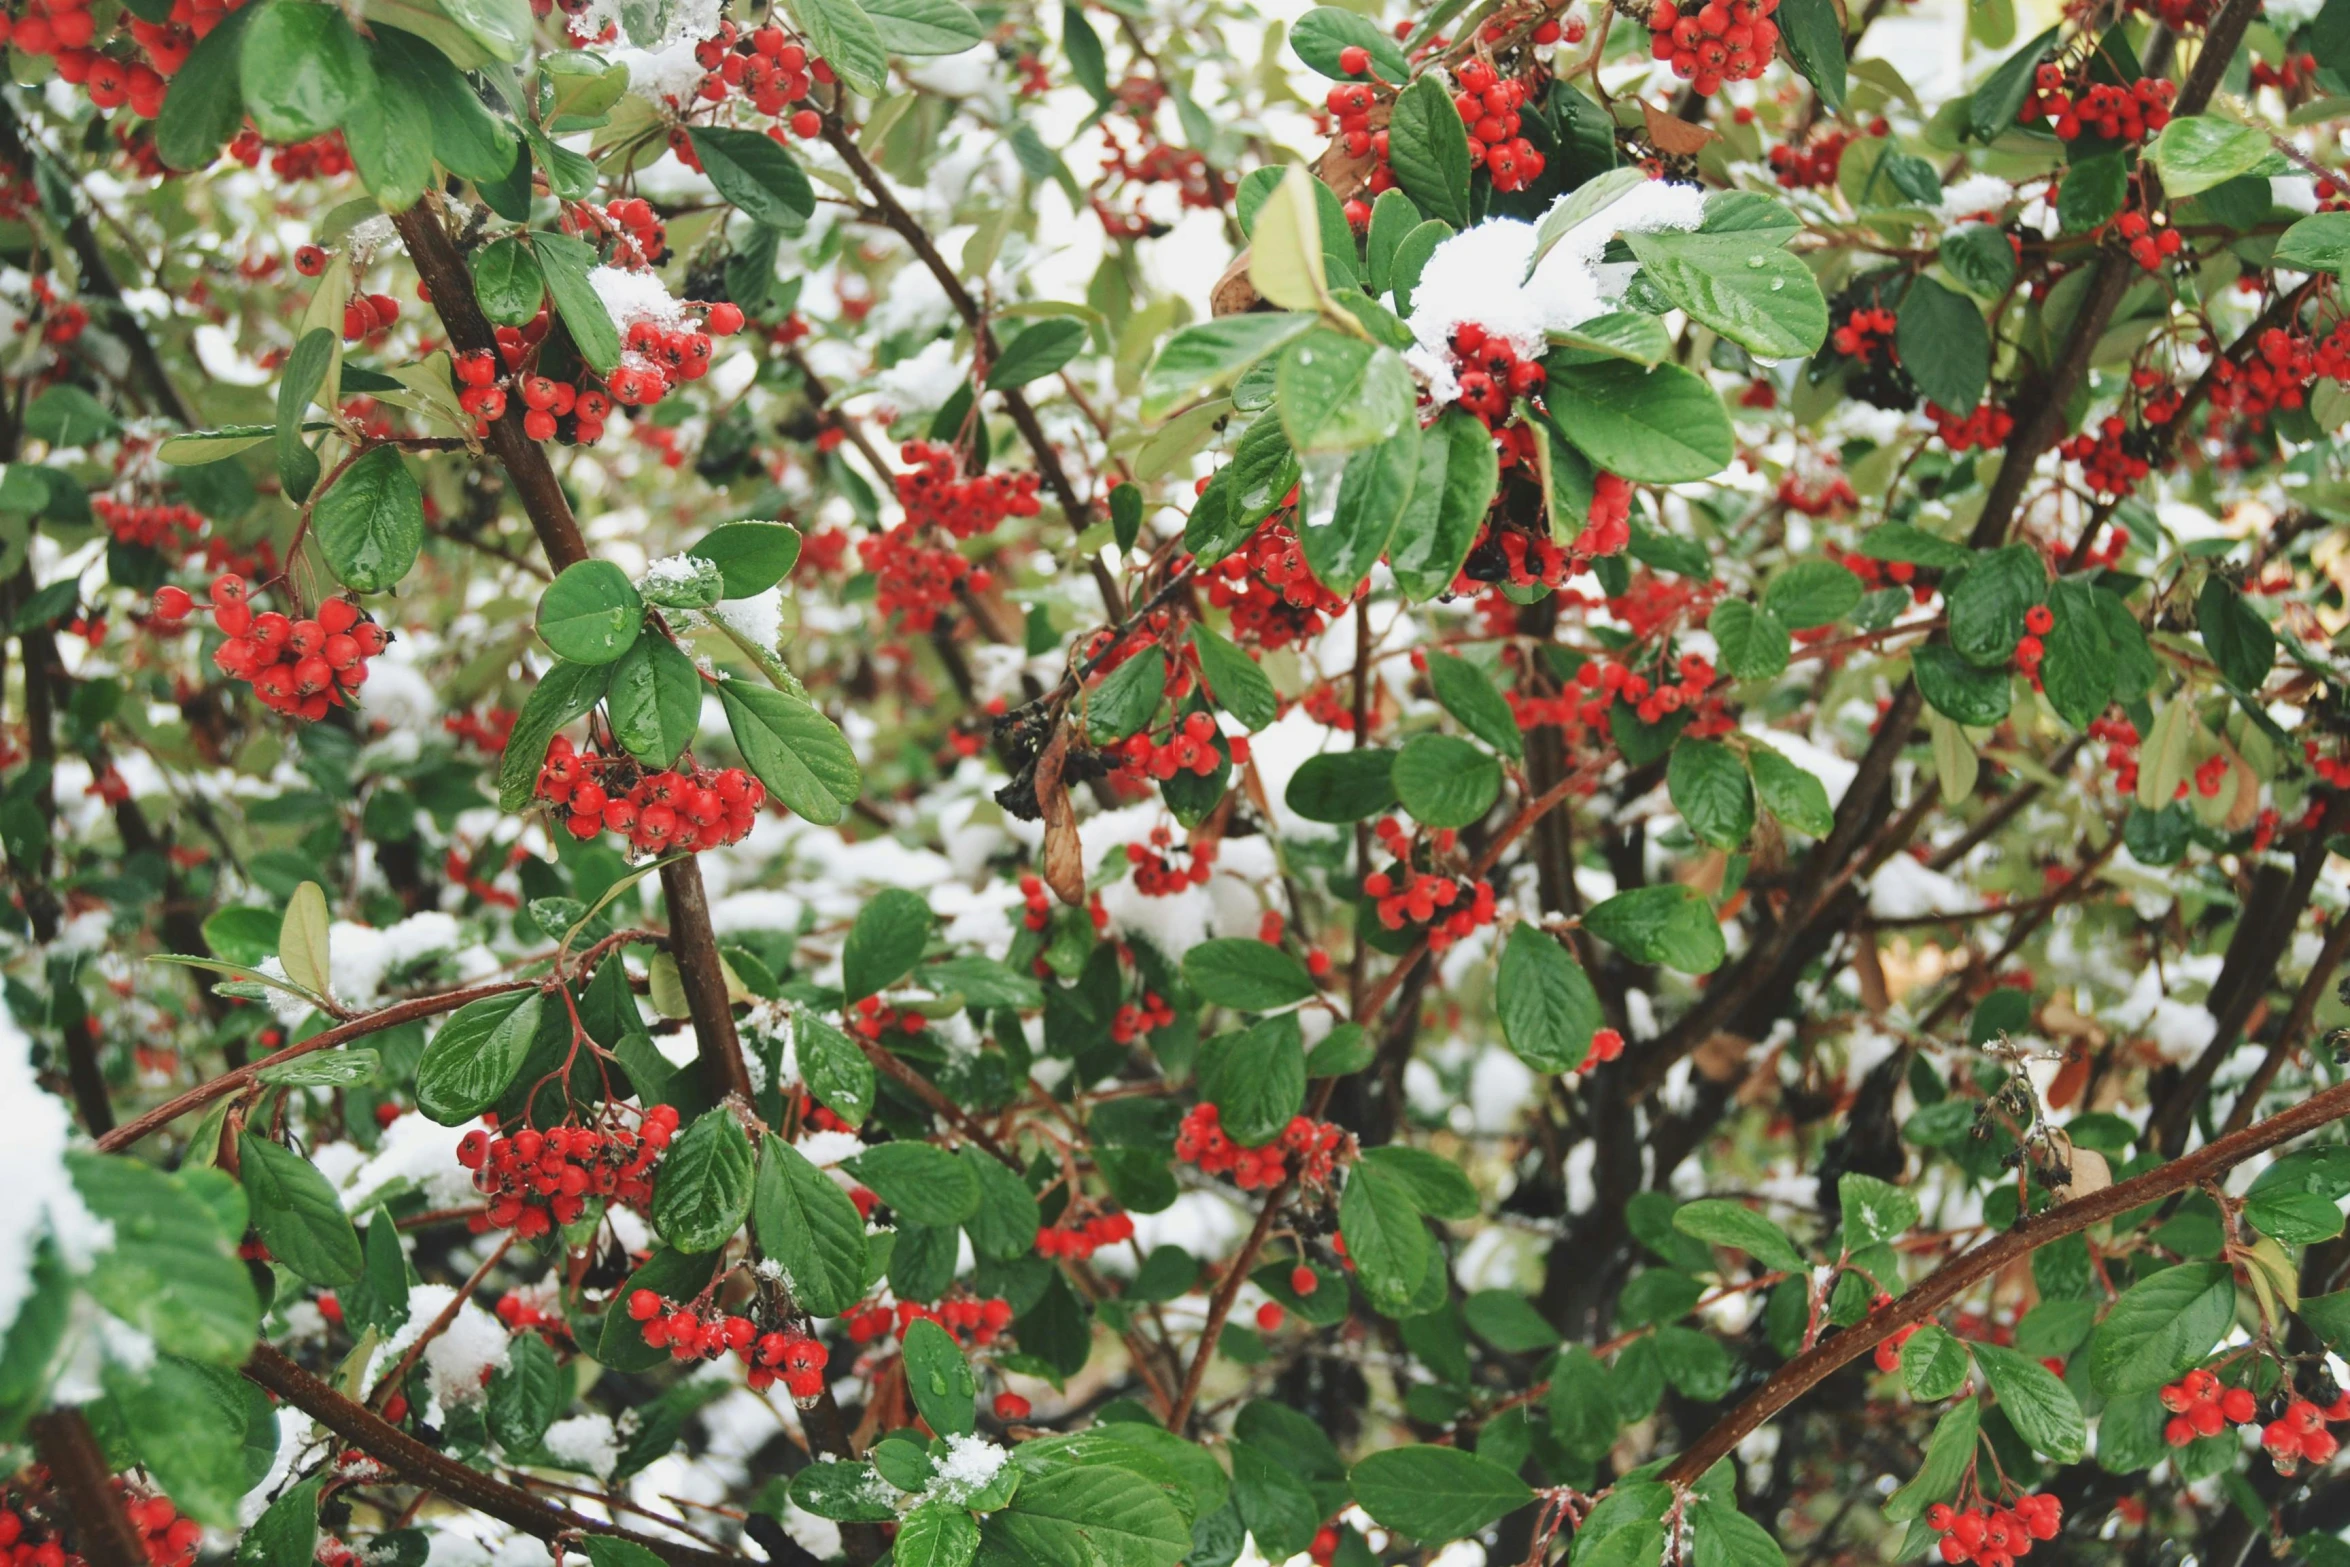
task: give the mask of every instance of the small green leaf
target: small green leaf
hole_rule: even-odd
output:
[[[620,566],[606,560],[587,560],[569,566],[542,592],[535,621],[540,638],[560,657],[574,664],[596,665],[613,663],[626,653],[642,632],[644,607],[642,599]]]

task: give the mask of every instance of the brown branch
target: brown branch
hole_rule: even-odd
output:
[[[2042,1246],[2216,1178],[2250,1157],[2350,1115],[2350,1084],[2340,1084],[2262,1122],[2216,1140],[2193,1153],[2040,1214],[2023,1217],[2008,1232],[1954,1259],[1902,1296],[1787,1363],[1666,1468],[1659,1478],[1676,1485],[1691,1485],[1755,1431],[1842,1367],[1901,1329],[1927,1321],[1972,1286],[2021,1261]]]
[[[247,1378],[376,1458],[403,1480],[549,1542],[584,1533],[613,1536],[646,1548],[674,1567],[736,1567],[740,1558],[630,1530],[547,1503],[444,1455],[356,1403],[270,1345],[260,1343],[243,1369]]]
[[[2333,974],[2350,952],[2350,917],[2337,917],[2331,924],[2319,954],[2306,975],[2286,1019],[2262,1061],[2239,1094],[2220,1130],[2223,1136],[2240,1130],[2249,1123],[2255,1107],[2289,1056],[2303,1044]]]
[[[90,1567],[149,1567],[140,1532],[133,1526],[113,1482],[112,1469],[80,1408],[64,1407],[47,1412],[30,1422],[30,1433],[36,1453],[49,1471],[74,1521],[74,1548]]]
[[[1295,1188],[1295,1179],[1287,1178],[1269,1194],[1239,1252],[1229,1265],[1212,1296],[1200,1339],[1166,1424],[1168,1430],[1184,1436],[1207,1366],[1238,1293],[1270,1231],[1275,1216]]]

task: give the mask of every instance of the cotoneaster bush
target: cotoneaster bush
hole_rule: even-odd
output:
[[[1882,39],[1904,0],[1445,0],[1432,8],[725,0],[32,0],[6,17],[0,140],[0,837],[9,891],[0,956],[0,1549],[10,1567],[720,1567],[1233,1567],[1237,1563],[1778,1567],[1785,1562],[2350,1560],[2350,1239],[2337,971],[2350,948],[2348,610],[2350,0],[2101,0],[1943,15],[1955,64]]]

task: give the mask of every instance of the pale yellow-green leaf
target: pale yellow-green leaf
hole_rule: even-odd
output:
[[[333,411],[339,404],[340,374],[343,362],[343,331],[344,311],[355,285],[348,254],[336,255],[322,273],[293,338],[298,344],[311,330],[324,329],[330,331],[333,347],[326,373],[313,400],[320,407]]]
[[[1314,177],[1303,164],[1293,165],[1260,209],[1251,239],[1250,281],[1262,297],[1284,309],[1319,310],[1328,292],[1319,231],[1319,219],[1312,183]]]
[[[666,1018],[683,1019],[690,1017],[690,1008],[685,993],[679,968],[674,958],[668,952],[654,954],[648,967],[650,997],[657,1011]]]
[[[297,888],[280,923],[279,958],[289,980],[322,996],[332,996],[328,906],[322,888],[316,882],[305,882]]]
[[[1980,760],[1978,750],[1961,725],[1937,711],[1929,709],[1926,714],[1933,761],[1945,803],[1956,805],[1971,796],[1977,781]]]
[[[2197,728],[2190,701],[2183,692],[2157,714],[2141,749],[2136,801],[2147,810],[2160,810],[2176,796],[2177,787],[2188,775],[2194,736]]]

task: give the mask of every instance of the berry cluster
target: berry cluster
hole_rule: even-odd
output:
[[[2009,1567],[2015,1558],[2029,1554],[2035,1542],[2054,1540],[2061,1529],[2062,1508],[2057,1496],[2025,1492],[2006,1508],[1979,1506],[1960,1511],[1938,1502],[1927,1510],[1926,1523],[1941,1538],[1937,1549],[1944,1563],[1972,1562],[1978,1567]]]
[[[2185,1447],[2199,1438],[2217,1435],[2229,1424],[2246,1424],[2257,1418],[2257,1400],[2248,1388],[2224,1387],[2214,1373],[2199,1368],[2160,1389],[2159,1400],[2172,1417],[2165,1423],[2164,1438],[2169,1447]]]
[[[1939,574],[1910,562],[1877,560],[1855,552],[1839,553],[1832,544],[1827,551],[1828,557],[1839,562],[1861,579],[1866,589],[1873,591],[1889,586],[1907,587],[1916,603],[1922,605],[1931,601],[1936,590],[1935,581]]]
[[[2304,741],[2305,758],[2321,780],[2337,789],[2350,788],[2350,754],[2325,756],[2319,741]]]
[[[400,309],[398,301],[390,295],[354,293],[345,306],[343,316],[343,336],[348,343],[381,338],[398,320]]]
[[[2350,323],[2341,323],[2322,339],[2277,327],[2265,331],[2254,346],[2254,352],[2240,363],[2222,354],[2213,361],[2209,399],[2214,409],[2261,425],[2274,408],[2294,409],[2303,406],[2308,388],[2319,379],[2350,380]]]
[[[2053,627],[2053,613],[2045,604],[2031,606],[2025,613],[2025,632],[2019,639],[2013,652],[2014,666],[2019,672],[2032,679],[2037,689],[2040,667],[2045,651],[2044,639]]]
[[[1791,143],[1770,147],[1767,160],[1779,185],[1788,190],[1829,187],[1836,182],[1842,155],[1854,138],[1854,133],[1829,128],[1801,146]]]
[[[2135,793],[2138,775],[2138,749],[2141,737],[2134,723],[2125,716],[2114,714],[2094,719],[2086,730],[2090,739],[2105,743],[2104,764],[2114,775],[2114,788],[2125,796]]]
[[[1585,724],[1596,729],[1606,725],[1608,706],[1617,698],[1633,706],[1642,723],[1653,724],[1685,708],[1696,708],[1715,682],[1717,672],[1703,654],[1683,653],[1672,669],[1675,679],[1667,680],[1661,667],[1655,681],[1620,662],[1588,660],[1578,667],[1574,679],[1578,687],[1595,695],[1584,703],[1580,716]]]
[[[1177,895],[1210,879],[1217,853],[1213,840],[1196,845],[1176,845],[1170,828],[1163,825],[1151,829],[1148,844],[1128,844],[1125,848],[1126,859],[1134,868],[1135,888],[1145,896],[1160,897]],[[1179,847],[1188,855],[1188,866],[1178,870],[1165,856]]]
[[[205,518],[191,507],[170,503],[134,504],[103,496],[91,497],[91,511],[116,543],[159,550],[192,548],[205,525]]]
[[[1165,233],[1165,228],[1141,209],[1147,191],[1160,185],[1173,189],[1181,209],[1215,210],[1229,199],[1231,185],[1212,167],[1203,151],[1167,143],[1153,130],[1144,107],[1135,106],[1140,124],[1133,129],[1134,142],[1129,145],[1119,119],[1104,120],[1101,127],[1104,144],[1101,170],[1089,192],[1089,203],[1110,237],[1139,238]],[[1151,90],[1145,101],[1158,94],[1157,83],[1145,80],[1140,85]],[[1123,196],[1128,204],[1122,208],[1112,198]]]
[[[901,1010],[887,1006],[878,996],[865,996],[858,1001],[847,1021],[849,1031],[869,1040],[879,1041],[884,1035],[894,1032],[910,1035],[921,1033],[927,1026],[927,1020],[921,1013],[908,1009]]]
[[[569,440],[589,446],[601,439],[613,402],[603,389],[556,381],[540,375],[514,376],[512,381],[525,406],[525,431],[535,440],[555,439],[564,434],[560,421],[571,419]],[[538,319],[523,329],[500,327],[500,355],[478,352],[458,356],[454,364],[460,406],[478,419],[477,433],[486,433],[487,426],[505,414],[508,393],[501,381],[499,357],[509,371],[516,370],[531,347],[544,335],[548,318],[543,311]]]
[[[1442,952],[1477,929],[1494,922],[1495,898],[1490,884],[1481,880],[1469,886],[1453,876],[1419,872],[1412,867],[1412,835],[1392,816],[1381,816],[1373,830],[1383,848],[1396,858],[1391,869],[1367,875],[1362,889],[1373,900],[1381,925],[1392,932],[1408,925],[1429,925],[1428,942],[1432,951]],[[1455,835],[1449,829],[1436,834],[1436,848],[1448,850]]]
[[[1089,1260],[1098,1248],[1131,1240],[1136,1230],[1131,1216],[1122,1212],[1098,1215],[1071,1226],[1066,1216],[1056,1224],[1040,1228],[1036,1240],[1037,1255],[1049,1259]]]
[[[2146,272],[2158,271],[2165,260],[2177,255],[2183,247],[2183,238],[2175,228],[2158,225],[2160,214],[2152,222],[2144,212],[2126,210],[2114,220],[2114,230],[2125,242],[2133,260]]]
[[[1318,636],[1349,602],[1330,591],[1310,572],[1295,534],[1278,514],[1261,525],[1244,545],[1218,563],[1206,581],[1207,599],[1213,607],[1230,610],[1233,637],[1238,641],[1273,651]],[[1295,506],[1294,491],[1283,506]]]
[[[569,1336],[569,1326],[558,1313],[547,1310],[540,1301],[529,1298],[522,1291],[514,1291],[501,1296],[494,1305],[494,1314],[510,1333],[536,1332],[551,1343]],[[321,1309],[329,1298],[321,1296]]]
[[[127,16],[133,48],[129,56],[102,52],[98,22],[89,0],[29,0],[21,12],[0,16],[0,41],[31,57],[52,57],[59,80],[82,87],[95,107],[107,112],[127,104],[140,119],[153,120],[160,116],[170,84],[197,42],[233,8],[215,1],[200,8],[189,0],[179,0],[162,23]]]
[[[2125,496],[2152,471],[2144,453],[2145,441],[2131,434],[2124,419],[2110,414],[2092,431],[2086,431],[2059,444],[2060,456],[2080,466],[2089,488],[2103,497]]]
[[[780,120],[795,103],[805,105],[815,84],[835,80],[829,65],[773,24],[743,34],[733,22],[721,22],[720,34],[695,46],[696,61],[708,73],[698,87],[698,97],[709,103],[723,103],[731,94],[740,93],[759,114]],[[821,118],[813,108],[803,106],[788,116],[791,133],[803,139],[813,139],[821,131]]]
[[[830,1355],[822,1343],[804,1333],[782,1329],[762,1330],[750,1317],[720,1313],[698,1302],[680,1306],[646,1288],[632,1291],[625,1306],[631,1319],[643,1324],[643,1338],[650,1347],[666,1348],[674,1360],[717,1359],[731,1351],[750,1368],[749,1385],[761,1391],[780,1378],[796,1401],[812,1401],[823,1393],[823,1372]]]
[[[1498,507],[1486,520],[1477,543],[1470,549],[1454,587],[1455,594],[1474,593],[1482,582],[1516,587],[1560,587],[1575,568],[1572,558],[1547,533],[1533,534],[1511,525]]]
[[[1778,501],[1792,511],[1815,518],[1838,514],[1857,505],[1859,500],[1848,477],[1833,466],[1833,454],[1825,454],[1826,461],[1811,465],[1810,487],[1806,488],[1806,474],[1793,470],[1783,475],[1776,492]]]
[[[1121,1045],[1130,1043],[1137,1038],[1173,1024],[1175,1016],[1171,1007],[1159,994],[1145,990],[1140,1003],[1122,1003],[1113,1017],[1110,1032],[1113,1042]]]
[[[669,257],[665,226],[649,202],[639,197],[617,198],[600,207],[589,201],[565,204],[558,220],[563,230],[595,242],[607,236],[613,241],[613,265],[632,270],[659,266]]]
[[[1577,556],[1592,558],[1616,555],[1629,546],[1632,488],[1628,480],[1602,469],[1595,474],[1592,501],[1587,509],[1586,524],[1577,534],[1570,547]]]
[[[1830,341],[1836,353],[1865,362],[1873,360],[1880,348],[1893,354],[1893,337],[1897,327],[1895,312],[1881,305],[1856,308],[1831,334]]]
[[[1119,770],[1136,780],[1153,779],[1163,783],[1185,772],[1204,777],[1213,774],[1226,758],[1216,747],[1217,725],[1209,713],[1194,711],[1170,726],[1164,739],[1154,739],[1147,731],[1130,736],[1117,750]]]
[[[559,734],[551,739],[536,785],[536,798],[563,810],[565,825],[574,838],[586,840],[605,830],[624,836],[636,852],[653,855],[679,849],[694,853],[736,842],[748,834],[766,797],[764,784],[741,768],[644,771],[633,759],[577,751],[568,737]]]
[[[2303,1461],[2320,1465],[2332,1459],[2338,1450],[2338,1441],[2325,1427],[2328,1422],[2350,1421],[2350,1394],[2344,1394],[2324,1409],[2303,1397],[2290,1400],[2280,1415],[2262,1429],[2261,1440],[2279,1475],[2294,1474]]]
[[[2071,141],[2084,136],[2135,143],[2159,133],[2169,121],[2174,85],[2166,79],[2140,78],[2127,87],[2114,83],[2089,83],[2075,90],[2068,82],[2064,68],[2051,62],[2037,67],[2032,90],[2017,113],[2019,124],[2050,129],[2060,140]]]
[[[964,477],[955,449],[944,444],[910,441],[900,446],[900,458],[911,467],[894,478],[897,494],[909,522],[917,526],[936,525],[958,540],[991,533],[1006,516],[1033,517],[1039,513],[1038,476],[1032,469],[1015,474],[981,474]]]
[[[227,638],[214,653],[215,664],[227,675],[250,682],[258,698],[270,709],[312,722],[324,717],[332,705],[346,705],[368,676],[367,660],[384,650],[388,635],[346,598],[321,602],[315,617],[294,620],[275,611],[254,613],[245,577],[226,572],[212,583],[209,603],[215,625]],[[178,630],[197,603],[184,589],[168,586],[157,591],[152,608],[160,631]]]
[[[527,1240],[579,1219],[590,1196],[643,1208],[652,1200],[654,1166],[676,1132],[680,1117],[674,1107],[658,1104],[644,1113],[639,1127],[561,1125],[543,1133],[527,1127],[510,1135],[478,1129],[466,1133],[457,1147],[458,1164],[472,1171],[474,1187],[490,1199],[475,1228],[511,1229]]]
[[[1505,192],[1522,189],[1541,178],[1546,158],[1521,134],[1521,110],[1530,93],[1525,79],[1503,78],[1488,61],[1474,57],[1461,65],[1456,75],[1460,89],[1453,101],[1468,132],[1470,166],[1487,170],[1496,189]],[[1741,4],[1751,4],[1754,0],[1737,0]]]
[[[1334,84],[1325,95],[1324,107],[1335,120],[1337,133],[1348,156],[1373,161],[1368,176],[1368,190],[1373,197],[1397,186],[1390,162],[1389,131],[1372,127],[1372,115],[1378,99],[1372,87],[1359,82]],[[1359,198],[1346,202],[1344,211],[1351,228],[1359,233],[1367,228],[1371,209],[1369,202]],[[1359,62],[1367,75],[1371,65],[1367,50],[1356,50],[1365,57]],[[1340,59],[1344,70],[1351,53]]]
[[[1961,418],[1929,401],[1925,407],[1926,415],[1936,423],[1938,436],[1953,454],[1975,449],[1992,450],[2004,445],[2013,433],[2014,421],[2010,413],[1988,402],[1980,404],[1970,413]]]
[[[1270,1189],[1294,1174],[1301,1184],[1315,1188],[1328,1185],[1347,1139],[1336,1125],[1297,1115],[1276,1138],[1256,1148],[1242,1148],[1223,1131],[1217,1106],[1204,1102],[1185,1114],[1175,1143],[1178,1161],[1197,1165],[1205,1175],[1231,1174],[1242,1189]]]
[[[858,541],[857,550],[862,566],[876,578],[876,605],[883,616],[896,616],[905,630],[917,633],[930,631],[966,581],[973,592],[982,592],[992,585],[992,573],[974,569],[970,562],[952,550],[922,543],[916,524],[904,522]]]
[[[957,1297],[940,1301],[935,1308],[907,1301],[852,1310],[841,1319],[852,1342],[866,1344],[894,1334],[901,1337],[916,1320],[934,1321],[962,1343],[986,1346],[993,1344],[1010,1325],[1014,1314],[1006,1299]]]
[[[290,183],[312,178],[337,179],[349,173],[354,166],[340,130],[299,142],[270,146],[250,125],[233,138],[228,149],[230,156],[249,169],[258,167],[265,152],[269,154],[271,171],[279,180]]]
[[[1777,48],[1779,29],[1771,19],[1779,0],[1707,0],[1701,5],[1676,4],[1676,0],[1658,0],[1649,16],[1653,58],[1669,62],[1676,77],[1689,82],[1699,96],[1711,96],[1725,83],[1760,78]]]
[[[1546,382],[1546,371],[1538,361],[1520,358],[1515,347],[1505,338],[1488,334],[1484,327],[1466,322],[1455,328],[1450,345],[1455,356],[1459,403],[1494,431],[1513,419],[1513,398],[1533,396]]]
[[[2250,67],[2250,81],[2254,87],[2273,87],[2290,94],[2313,82],[2318,67],[2314,54],[2304,52],[2297,54],[2287,54],[2280,64],[2272,65],[2256,57]]]

